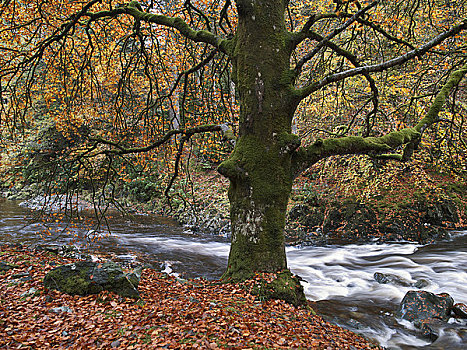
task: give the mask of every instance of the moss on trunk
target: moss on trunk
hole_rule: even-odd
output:
[[[285,213],[293,179],[291,164],[291,154],[300,144],[298,138],[290,133],[293,114],[298,102],[292,88],[293,77],[289,74],[290,45],[289,34],[286,29],[284,17],[286,2],[281,0],[274,0],[265,2],[237,1],[239,20],[232,57],[233,69],[233,76],[240,99],[239,134],[234,151],[230,157],[219,166],[219,172],[230,179],[229,197],[231,206],[230,210],[232,226],[232,241],[228,267],[224,277],[238,281],[251,277],[255,271],[276,272],[287,269],[284,239]]]

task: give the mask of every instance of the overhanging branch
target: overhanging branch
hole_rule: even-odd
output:
[[[95,144],[102,144],[110,146],[112,148],[101,152],[107,155],[122,155],[140,153],[148,152],[157,148],[164,144],[170,140],[172,136],[178,135],[182,135],[189,138],[194,135],[200,133],[222,131],[222,126],[214,124],[209,124],[207,125],[203,125],[187,129],[175,129],[168,132],[163,136],[149,145],[144,147],[133,147],[127,148],[116,142],[108,140],[98,137],[90,138],[91,141],[95,142]],[[94,149],[97,146],[93,146]]]
[[[110,17],[115,17],[122,14],[126,14],[131,15],[134,19],[142,22],[151,23],[173,28],[175,29],[186,38],[196,42],[203,42],[209,44],[214,47],[227,54],[229,54],[228,45],[229,40],[220,38],[207,30],[195,30],[188,25],[181,17],[173,17],[162,15],[153,14],[142,11],[141,7],[137,1],[132,1],[130,3],[111,10],[106,10],[94,13],[86,13],[90,17],[90,21],[95,21],[101,18]]]
[[[351,136],[339,138],[319,139],[312,145],[298,150],[293,157],[294,174],[297,176],[306,169],[320,160],[334,155],[357,154],[368,154],[385,159],[393,159],[401,161],[405,161],[409,160],[420,141],[423,133],[428,127],[439,121],[439,113],[443,107],[447,98],[454,87],[456,87],[467,73],[467,63],[461,68],[453,72],[436,96],[435,99],[425,117],[421,119],[417,125],[411,128],[405,128],[401,130],[395,131],[379,137],[361,137]],[[404,146],[403,154],[389,153],[402,146]]]
[[[331,74],[316,82],[296,90],[297,95],[302,99],[304,99],[312,93],[331,83],[343,80],[350,77],[361,75],[373,72],[379,72],[387,70],[393,67],[401,65],[410,60],[423,55],[433,48],[441,43],[445,40],[457,34],[463,30],[467,29],[467,18],[462,23],[442,33],[420,47],[410,51],[405,54],[379,64],[363,66],[332,74]]]
[[[313,49],[313,50],[304,56],[297,64],[294,70],[296,77],[302,69],[303,65],[311,59],[320,51],[323,46],[327,46],[327,44],[330,40],[343,31],[356,21],[359,16],[361,16],[377,4],[376,0],[369,5],[355,13],[353,16],[342,25],[334,30],[320,41]]]

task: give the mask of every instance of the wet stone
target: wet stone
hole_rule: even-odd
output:
[[[388,274],[377,272],[374,273],[374,278],[378,283],[383,284],[390,284],[402,286],[407,287],[411,286],[410,282],[405,280],[399,276],[392,274]]]
[[[446,321],[449,319],[451,310],[454,303],[453,299],[447,293],[439,294],[435,294],[425,291],[409,291],[404,297],[396,313],[397,317],[413,322],[418,321],[435,319],[439,319]]]
[[[452,310],[456,318],[458,318],[467,319],[467,305],[466,305],[462,303],[457,303],[453,306]]]
[[[416,282],[413,286],[420,289],[424,288],[430,284],[430,282],[428,280],[424,279],[419,279],[421,280],[417,280]]]

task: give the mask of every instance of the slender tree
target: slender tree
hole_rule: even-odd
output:
[[[28,5],[23,1],[5,1],[1,4],[3,56],[0,68],[2,93],[10,101],[3,104],[3,125],[13,126],[26,121],[25,114],[31,104],[35,85],[53,67],[64,83],[59,90],[73,89],[73,96],[87,96],[92,89],[97,89],[87,101],[95,101],[96,96],[115,107],[114,125],[140,125],[154,131],[152,138],[132,144],[128,133],[113,138],[107,133],[88,133],[86,146],[73,159],[81,162],[88,157],[114,157],[149,152],[177,138],[175,173],[185,144],[196,134],[219,131],[236,144],[229,157],[220,164],[218,171],[230,180],[229,196],[232,233],[230,255],[224,279],[243,280],[256,271],[273,272],[287,270],[284,237],[286,208],[294,179],[302,172],[320,160],[330,156],[350,154],[367,154],[375,157],[405,161],[411,157],[426,129],[439,121],[439,113],[452,90],[457,86],[467,71],[464,59],[463,32],[467,27],[467,18],[447,17],[454,5],[461,15],[466,13],[462,1],[447,5],[436,1],[399,2],[385,1],[313,1],[309,3],[291,3],[287,0],[243,0],[207,3],[187,0],[180,8],[170,3],[159,5],[152,1],[133,1],[120,5],[110,0],[70,1],[60,12],[53,0]],[[378,86],[375,76],[412,62],[420,62],[425,55],[443,58],[452,74],[439,77],[443,83],[425,116],[412,126],[382,134],[375,127],[380,113]],[[334,133],[328,138],[316,138],[306,145],[292,129],[297,109],[315,93],[342,86],[345,94],[344,82],[361,77],[366,83],[361,99],[359,128],[344,127],[344,133]],[[224,90],[219,95],[224,104],[235,94],[239,109],[230,114],[234,125],[238,117],[238,128],[236,138],[227,125],[220,123],[199,124],[188,118],[190,89],[203,89],[203,74],[210,66],[217,83],[210,83]],[[153,114],[170,108],[178,117],[169,130],[159,129]],[[104,59],[116,56],[120,66],[100,74],[95,67]],[[98,74],[108,77],[116,76],[115,85],[102,92],[92,82],[101,79]],[[176,75],[163,63],[175,56],[185,58]],[[124,119],[128,112],[141,104],[145,106],[134,120]],[[228,108],[209,111],[224,113]],[[303,300],[300,294],[294,302],[299,303]],[[172,83],[163,84],[164,79],[172,79]],[[64,97],[60,103],[71,105]],[[14,16],[22,12],[21,21]],[[436,22],[431,26],[422,21]],[[89,85],[79,85],[87,79]]]

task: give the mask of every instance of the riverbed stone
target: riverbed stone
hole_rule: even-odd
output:
[[[400,304],[396,314],[397,317],[413,322],[418,321],[429,321],[432,319],[439,319],[446,321],[450,318],[450,314],[454,303],[453,299],[448,293],[436,294],[425,291],[408,291],[406,294]]]
[[[448,293],[436,294],[425,291],[408,291],[404,297],[396,313],[396,317],[411,321],[421,332],[422,337],[433,342],[439,337],[439,331],[450,317],[450,315],[454,302],[452,297]]]
[[[467,305],[466,305],[462,303],[456,303],[453,307],[452,309],[454,314],[455,314],[456,318],[460,318],[467,319]]]
[[[387,273],[374,272],[374,278],[378,283],[383,284],[389,284],[402,286],[407,287],[411,286],[411,284],[409,281],[405,280],[401,277],[393,274]]]
[[[91,294],[96,294],[104,290],[110,291],[125,297],[139,298],[139,293],[137,289],[140,274],[136,273],[129,275],[124,273],[119,265],[113,262],[100,263],[88,261],[81,261],[76,263],[59,266],[50,271],[44,278],[44,284],[47,289],[55,289],[71,295],[79,295],[83,296]]]
[[[421,289],[426,287],[431,283],[428,280],[424,279],[420,279],[416,281],[417,282],[413,284],[413,286],[419,289]]]

